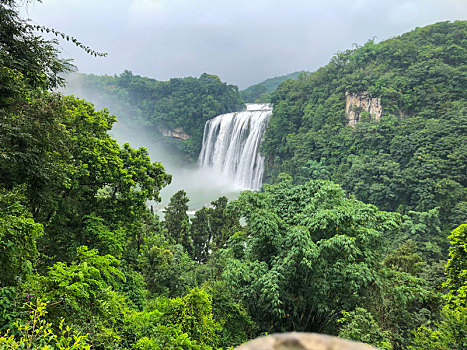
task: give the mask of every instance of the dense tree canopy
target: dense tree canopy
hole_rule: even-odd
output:
[[[266,102],[271,102],[271,94],[275,91],[279,84],[287,80],[296,80],[300,74],[305,72],[295,72],[289,74],[273,78],[268,79],[260,83],[252,85],[245,89],[240,91],[242,97],[244,101],[248,103],[259,102],[265,103]]]
[[[467,57],[467,25],[464,20],[434,24],[376,44],[371,40],[361,47],[337,54],[329,64],[313,73],[301,75],[297,81],[288,81],[279,86],[273,97],[274,109],[261,149],[268,161],[268,178],[273,180],[278,173],[286,171],[299,183],[320,175],[312,168],[318,163],[331,179],[339,183],[360,200],[378,205],[381,209],[405,212],[409,210],[426,211],[440,205],[443,211],[442,220],[447,230],[452,230],[466,219],[458,213],[465,210],[465,188],[467,183],[465,134],[467,99],[465,87],[465,73]],[[365,117],[354,127],[347,126],[348,120],[345,110],[347,93],[367,92],[372,98],[380,98],[384,114],[379,122]]]
[[[466,225],[451,227],[465,218],[465,160],[463,150],[463,92],[460,88],[465,45],[465,22],[441,23],[377,45],[370,43],[359,49],[338,55],[329,66],[296,82],[286,81],[275,94],[276,107],[265,145],[272,174],[285,167],[294,175],[278,174],[276,184],[265,185],[260,192],[243,192],[235,202],[221,196],[189,217],[186,192],[180,190],[172,198],[162,220],[148,209],[147,200],[159,200],[159,191],[172,180],[160,163],[150,161],[147,150],[118,144],[108,133],[117,118],[81,99],[50,92],[67,66],[58,56],[53,42],[46,41],[18,16],[14,1],[0,2],[0,264],[0,349],[167,349],[200,350],[229,349],[261,334],[292,330],[325,332],[369,343],[384,349],[466,349],[467,330],[466,295]],[[113,91],[151,124],[172,128],[181,126],[194,136],[207,117],[241,105],[237,90],[211,75],[160,82],[125,73],[118,77],[86,78],[111,97]],[[346,127],[342,112],[343,90],[358,91],[364,87],[381,96],[389,113],[379,123],[361,122],[354,128]],[[442,77],[451,76],[449,93]],[[187,151],[194,152],[197,146],[186,142]],[[375,203],[383,209],[399,209],[399,213],[379,210]],[[341,182],[348,192],[329,179]],[[420,46],[412,45],[415,36]]]
[[[168,138],[164,139],[166,146],[173,151],[177,150],[184,154],[186,159],[191,160],[196,159],[201,149],[204,126],[206,121],[218,115],[238,110],[244,107],[237,87],[222,82],[217,76],[204,73],[198,78],[189,77],[185,78],[175,78],[168,81],[160,81],[135,75],[128,70],[117,76],[74,75],[71,80],[77,82],[76,90],[87,96],[94,102],[104,105],[113,106],[113,113],[118,113],[119,119],[124,121],[129,127],[145,125],[153,134],[176,129],[187,134],[190,138],[186,140],[172,140]]]
[[[234,204],[247,219],[246,233],[248,237],[245,249],[245,259],[232,264],[236,268],[226,270],[235,290],[262,327],[271,331],[323,331],[332,329],[342,310],[351,310],[364,300],[369,288],[378,281],[377,266],[381,249],[381,236],[383,232],[393,230],[398,226],[398,215],[381,212],[373,206],[345,198],[344,192],[338,186],[328,182],[310,182],[304,185],[292,186],[289,178],[276,185],[265,187],[265,192],[256,194],[244,192]]]

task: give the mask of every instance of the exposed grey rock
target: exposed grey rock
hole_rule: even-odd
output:
[[[361,112],[365,111],[369,113],[372,120],[380,120],[382,113],[382,107],[380,98],[376,98],[370,97],[367,91],[363,91],[358,93],[346,93],[346,113],[349,121],[347,125],[353,126],[359,121],[361,116]]]
[[[179,127],[172,129],[173,130],[167,129],[159,128],[159,130],[162,134],[164,137],[168,137],[180,140],[186,140],[190,138],[191,138],[191,136],[185,133],[183,129],[184,128]]]
[[[235,348],[238,350],[377,350],[377,348],[361,343],[351,341],[332,336],[313,333],[300,333],[295,332],[291,333],[283,333],[270,335],[265,337],[261,337]]]

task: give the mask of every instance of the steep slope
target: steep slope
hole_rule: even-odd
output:
[[[373,203],[386,210],[412,210],[425,211],[439,206],[444,221],[452,228],[462,223],[467,211],[465,188],[467,181],[467,144],[466,139],[467,113],[467,21],[454,21],[434,24],[376,44],[371,40],[361,47],[337,54],[328,65],[311,74],[301,75],[297,81],[287,81],[280,85],[273,96],[274,110],[261,149],[267,160],[269,182],[281,172],[287,172],[299,183],[311,178],[330,179],[341,184],[360,200]]]

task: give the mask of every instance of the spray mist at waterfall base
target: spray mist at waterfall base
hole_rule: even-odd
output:
[[[160,191],[161,202],[151,201],[146,202],[158,215],[163,216],[162,212],[169,202],[171,197],[179,190],[184,190],[190,200],[188,203],[190,213],[193,214],[204,206],[209,206],[211,202],[217,199],[221,196],[225,196],[230,200],[236,199],[241,191],[248,188],[236,184],[232,180],[220,172],[208,167],[199,168],[197,164],[189,163],[179,158],[179,155],[167,150],[163,142],[152,133],[141,129],[137,134],[130,128],[125,127],[125,123],[117,122],[111,132],[111,135],[121,144],[128,142],[132,147],[137,148],[141,146],[147,149],[152,162],[160,162],[164,167],[166,172],[172,175],[172,179],[171,183]]]
[[[167,199],[180,189],[184,189],[190,199],[189,206],[191,214],[204,206],[209,206],[211,202],[221,196],[225,196],[230,200],[236,198],[241,191],[249,189],[260,190],[264,168],[264,159],[259,152],[259,147],[269,119],[272,113],[272,106],[268,104],[247,104],[244,111],[222,114],[206,122],[204,131],[202,149],[198,161],[199,168],[186,169],[182,168],[177,170],[173,177],[173,183],[161,192],[162,203],[151,203],[156,211],[161,211],[168,203]],[[171,173],[170,164],[167,164],[167,171]]]
[[[190,213],[200,209],[204,206],[209,206],[211,202],[217,199],[221,196],[225,196],[230,200],[236,199],[241,191],[248,189],[236,183],[230,178],[210,167],[204,167],[200,168],[195,164],[189,164],[178,158],[177,155],[167,150],[162,142],[151,134],[141,133],[137,135],[122,127],[122,123],[117,123],[111,133],[121,143],[128,142],[131,146],[136,148],[141,146],[147,149],[150,157],[153,162],[158,161],[164,166],[166,172],[172,175],[172,180],[170,184],[163,188],[160,192],[161,202],[152,201],[148,201],[148,206],[152,206],[155,212],[160,215],[169,202],[171,197],[179,190],[184,190],[190,200],[188,203]]]
[[[163,189],[160,194],[162,201],[160,202],[151,201],[147,203],[153,206],[153,209],[160,214],[170,201],[170,197],[178,191],[183,189],[190,200],[188,204],[189,208],[189,214],[194,214],[195,211],[201,209],[203,206],[208,207],[210,203],[221,196],[225,196],[230,200],[236,199],[241,192],[246,189],[236,184],[234,184],[232,180],[220,174],[213,169],[207,168],[177,168],[173,173],[168,165],[167,172],[173,174],[172,183]]]
[[[182,189],[186,192],[189,199],[189,215],[207,205],[221,196],[225,196],[230,200],[236,199],[241,191],[249,189],[258,190],[261,186],[261,181],[263,170],[263,159],[258,153],[258,147],[273,107],[267,104],[247,104],[245,111],[229,113],[216,117],[207,122],[203,139],[203,150],[197,165],[188,163],[173,151],[167,149],[161,136],[150,125],[146,125],[142,119],[137,122],[138,116],[118,99],[100,94],[83,84],[82,77],[76,74],[67,76],[68,87],[61,92],[65,94],[74,94],[92,102],[97,109],[108,108],[110,112],[117,115],[117,120],[109,134],[117,140],[119,144],[128,143],[134,148],[145,147],[148,151],[150,157],[153,162],[160,162],[168,173],[172,175],[172,183],[160,191],[161,202],[151,201],[147,203],[160,215],[169,202],[172,195]]]

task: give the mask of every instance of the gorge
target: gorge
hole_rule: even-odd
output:
[[[198,350],[263,348],[306,349],[356,349],[353,344],[330,336],[362,341],[382,350],[467,349],[467,190],[467,104],[465,72],[467,57],[467,21],[437,23],[377,44],[372,40],[362,46],[336,54],[326,66],[268,91],[270,81],[243,93],[212,74],[159,81],[125,72],[118,76],[80,75],[79,80],[96,106],[80,97],[53,92],[70,66],[58,54],[58,42],[49,41],[31,28],[50,29],[28,23],[17,11],[16,0],[0,1],[0,37],[0,327],[0,349],[74,349]],[[89,53],[93,52],[70,36],[70,40]],[[270,335],[252,343],[246,342],[264,334]],[[294,332],[321,333],[329,336],[307,335]],[[242,51],[246,59],[259,61]],[[234,47],[227,41],[221,48]]]

